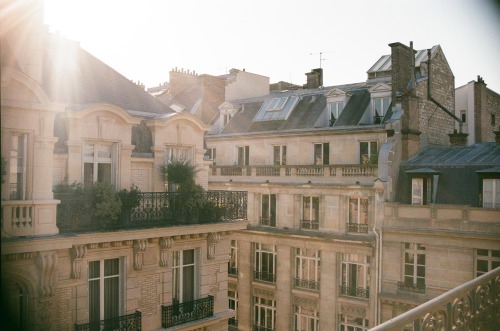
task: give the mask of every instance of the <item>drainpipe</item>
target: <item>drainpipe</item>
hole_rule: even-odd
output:
[[[376,288],[377,297],[376,295],[375,316],[376,320],[375,325],[379,325],[381,321],[381,308],[379,295],[381,292],[381,274],[382,242],[382,231],[379,235],[374,224],[373,231],[377,238],[376,264],[376,282],[377,290]]]
[[[462,133],[462,126],[463,124],[461,119],[459,118],[453,113],[448,110],[436,100],[431,96],[431,87],[430,89],[431,81],[431,49],[428,49],[427,53],[428,59],[428,85],[427,83],[428,100],[429,100],[435,104],[459,123],[459,132]]]

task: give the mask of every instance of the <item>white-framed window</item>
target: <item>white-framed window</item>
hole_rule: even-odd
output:
[[[487,208],[500,209],[500,179],[483,179],[483,208]]]
[[[365,298],[369,298],[370,280],[370,257],[361,255],[342,253],[341,258],[340,294],[356,297]]]
[[[238,146],[237,149],[237,164],[241,166],[246,165],[246,166],[249,165],[249,146]]]
[[[265,330],[275,330],[276,314],[276,302],[275,300],[254,296],[254,305],[253,314],[254,326],[258,328],[262,328]]]
[[[88,282],[89,304],[89,322],[95,322],[120,316],[124,313],[123,299],[125,278],[124,275],[124,264],[122,258],[113,258],[93,261],[89,261],[88,268]]]
[[[276,265],[277,261],[276,248],[274,245],[269,245],[261,243],[254,243],[254,279],[269,282],[276,283]]]
[[[9,196],[11,200],[26,200],[27,182],[27,160],[28,138],[28,134],[24,133],[14,133],[10,135],[9,164]]]
[[[173,252],[172,275],[172,303],[175,304],[190,302],[196,299],[198,295],[197,290],[196,270],[198,257],[197,256],[197,250],[193,249],[187,249],[189,250],[175,251]]]
[[[372,107],[374,122],[372,123],[378,124],[382,121],[388,110],[391,103],[391,97],[380,97],[378,98],[374,98],[372,99],[372,103],[373,107]]]
[[[340,102],[335,102],[329,103],[329,126],[333,126],[333,125],[339,117],[343,110],[345,105],[343,101],[338,101]]]
[[[107,182],[115,186],[116,186],[118,167],[118,143],[85,143],[83,150],[83,178],[84,186],[88,187],[91,186],[98,181],[101,182]]]
[[[377,164],[378,162],[378,141],[362,141],[359,143],[360,151],[360,164]]]
[[[480,276],[490,271],[495,269],[500,266],[500,250],[476,249],[475,252],[475,269],[476,277]]]
[[[237,275],[238,267],[238,249],[237,240],[232,239],[231,241],[230,252],[230,258],[228,264],[228,274],[231,275]]]
[[[216,148],[207,148],[206,154],[206,159],[207,159],[214,162],[215,164],[216,158]]]
[[[223,117],[223,127],[224,127],[228,124],[232,117],[232,115],[230,114],[224,114]]]
[[[168,164],[174,161],[188,162],[194,165],[193,160],[193,148],[189,146],[168,146],[168,144],[165,148],[165,164]]]
[[[284,165],[288,164],[286,162],[287,146],[285,145],[276,145],[274,146],[273,147],[273,159],[274,165]]]
[[[428,205],[432,203],[433,189],[433,182],[432,177],[428,177],[424,178],[412,178],[412,205]]]
[[[321,256],[320,251],[316,250],[310,249],[295,248],[295,277],[294,286],[304,288],[315,290],[319,290],[320,281],[321,261]]]
[[[294,305],[294,331],[319,331],[319,314],[317,310],[310,308]]]
[[[349,212],[348,231],[353,232],[368,233],[368,212],[369,200],[366,198],[349,198]]]
[[[236,313],[235,317],[230,318],[228,321],[228,325],[234,326],[238,326],[238,321],[237,317],[238,313],[238,293],[234,291],[228,290],[229,309],[233,309]]]
[[[312,162],[316,165],[328,165],[329,163],[329,143],[315,143],[313,148],[313,158],[314,162]]]
[[[339,331],[367,331],[368,329],[368,320],[363,318],[350,316],[348,315],[342,315],[342,313],[339,317]]]
[[[320,198],[316,196],[303,196],[303,217],[301,221],[301,228],[310,229],[319,229],[319,225],[320,221],[319,217],[320,209]]]
[[[276,194],[262,194],[261,209],[261,215],[260,224],[263,225],[271,226],[275,227],[276,225]]]
[[[425,288],[425,248],[422,244],[414,243],[404,243],[404,284],[408,287],[412,287],[418,289]]]

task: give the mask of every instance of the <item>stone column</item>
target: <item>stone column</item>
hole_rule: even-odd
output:
[[[291,330],[293,326],[291,323],[291,271],[291,249],[287,246],[277,246],[277,253],[278,259],[276,264],[277,268],[276,291],[277,316],[276,317],[276,330]]]

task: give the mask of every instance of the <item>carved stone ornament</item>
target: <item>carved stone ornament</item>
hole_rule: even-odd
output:
[[[70,253],[72,262],[72,266],[71,275],[73,279],[80,279],[81,276],[82,260],[85,256],[87,249],[88,248],[84,245],[76,245],[71,248],[70,249]]]
[[[138,271],[142,270],[142,269],[144,262],[144,253],[147,247],[147,239],[143,239],[145,240],[134,240],[133,248],[134,258],[134,270]]]
[[[366,309],[362,307],[353,306],[349,305],[343,304],[341,308],[341,314],[346,315],[353,316],[351,317],[365,318],[366,316]]]
[[[168,265],[168,257],[169,249],[171,249],[175,240],[171,237],[163,237],[159,239],[160,247],[160,258],[159,265],[163,267],[169,266]]]
[[[258,297],[262,297],[267,299],[271,299],[274,300],[275,295],[274,291],[256,287],[254,288],[253,289],[253,295]]]
[[[300,296],[295,296],[294,295],[293,300],[294,305],[306,308],[314,309],[315,310],[319,310],[319,306],[318,301],[316,298],[308,298]]]
[[[41,297],[49,297],[53,295],[53,288],[52,281],[53,273],[55,269],[57,262],[57,253],[53,251],[47,252],[38,252],[36,260],[36,264],[38,269],[39,275],[39,291]]]
[[[220,234],[218,233],[210,233],[207,239],[207,257],[209,260],[214,259],[215,255],[215,249],[216,245],[220,240]]]

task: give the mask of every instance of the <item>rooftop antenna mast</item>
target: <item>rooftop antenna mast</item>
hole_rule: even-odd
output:
[[[323,58],[323,54],[331,53],[334,51],[330,51],[328,52],[322,52],[310,53],[310,55],[319,55],[319,61],[320,65],[319,67],[321,70],[322,66],[322,61],[326,60],[327,59]]]

